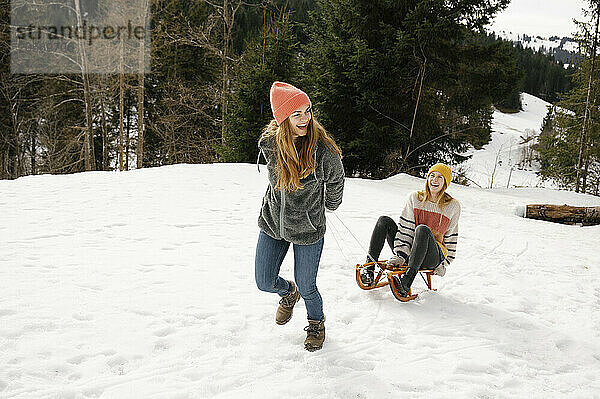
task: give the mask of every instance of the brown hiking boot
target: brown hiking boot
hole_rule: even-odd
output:
[[[276,323],[280,325],[286,324],[291,318],[293,314],[293,308],[296,303],[300,300],[300,295],[294,282],[289,281],[291,288],[290,293],[283,297],[281,299],[279,303],[280,305],[277,310],[276,317]]]
[[[318,350],[322,348],[325,337],[325,328],[324,324],[325,320],[325,316],[322,321],[309,320],[309,325],[303,329],[307,332],[307,336],[305,340],[305,349],[311,352]]]

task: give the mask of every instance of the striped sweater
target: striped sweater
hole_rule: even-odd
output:
[[[424,203],[418,199],[417,192],[413,192],[409,196],[398,222],[398,231],[395,238],[394,245],[394,253],[402,258],[407,262],[412,246],[416,226],[423,224],[428,226],[432,231],[448,265],[455,259],[458,236],[458,223],[461,210],[460,203],[455,199],[445,206],[442,213],[440,208],[437,204],[428,201]]]

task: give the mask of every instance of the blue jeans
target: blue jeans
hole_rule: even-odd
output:
[[[293,244],[294,254],[294,278],[299,292],[305,303],[309,320],[322,320],[324,316],[322,299],[316,285],[316,277],[325,238],[321,238],[318,242],[308,245]],[[281,296],[287,295],[291,288],[289,282],[279,276],[280,268],[290,245],[289,241],[273,239],[261,230],[258,239],[255,258],[255,279],[258,288],[263,291],[277,293]]]

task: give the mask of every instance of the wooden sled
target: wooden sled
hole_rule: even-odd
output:
[[[383,287],[389,285],[393,295],[398,301],[407,302],[416,299],[419,294],[413,294],[410,289],[407,297],[402,297],[394,285],[390,283],[392,276],[397,276],[398,278],[407,271],[407,265],[400,266],[388,265],[387,266],[386,261],[379,261],[375,262],[371,262],[356,265],[356,281],[359,287],[364,290],[370,290]],[[374,280],[372,285],[364,285],[361,279],[361,272],[370,266],[374,266]],[[428,289],[430,290],[437,291],[432,286],[431,277],[435,271],[431,269],[423,269],[418,271],[424,278]]]

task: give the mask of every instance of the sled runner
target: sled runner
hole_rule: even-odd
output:
[[[392,276],[399,277],[407,271],[407,265],[399,266],[391,265],[387,265],[385,261],[378,261],[376,262],[371,262],[356,265],[356,281],[359,287],[364,290],[371,290],[389,285],[393,295],[398,301],[407,302],[413,300],[418,296],[418,294],[414,294],[409,290],[408,297],[402,297],[392,282]],[[365,285],[362,280],[361,277],[362,272],[369,266],[374,266],[374,277],[372,285]],[[423,269],[418,271],[423,278],[429,290],[437,291],[432,286],[431,276],[432,276],[435,270]]]

